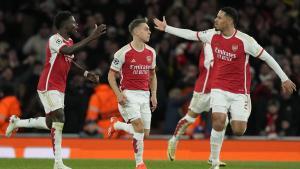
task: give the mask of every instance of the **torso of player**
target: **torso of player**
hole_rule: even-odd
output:
[[[118,51],[121,53],[117,58],[115,57],[111,68],[116,71],[120,71],[121,77],[120,86],[121,90],[141,90],[148,91],[149,89],[150,71],[155,68],[155,59],[156,57],[154,49],[146,45],[142,51],[138,51],[134,49],[131,45],[132,44],[128,44]],[[118,64],[122,64],[120,68],[120,70],[115,70],[114,65],[118,67]]]
[[[37,89],[38,91],[42,91],[57,90],[63,93],[65,92],[66,83],[67,77],[71,64],[71,62],[74,57],[74,55],[71,56],[62,54],[59,52],[62,47],[66,45],[72,47],[73,43],[72,39],[65,40],[65,39],[58,34],[54,34],[54,35],[50,37],[46,47],[46,60],[42,73],[41,73]]]
[[[195,85],[194,91],[200,93],[210,93],[211,87],[211,69],[213,65],[213,55],[211,47],[211,45],[207,43],[205,43],[201,51],[199,58],[199,62],[198,66],[199,70],[199,74],[196,82]]]
[[[250,67],[248,61],[250,56],[245,53],[244,44],[240,38],[236,37],[237,31],[232,37],[228,38],[223,37],[221,34],[216,34],[212,36],[211,44],[214,56],[213,79],[211,84],[211,88],[221,89],[227,91],[234,93],[250,93],[250,86],[251,80]]]

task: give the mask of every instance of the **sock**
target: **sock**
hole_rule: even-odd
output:
[[[114,128],[117,130],[123,130],[129,133],[130,134],[134,134],[134,130],[132,125],[130,124],[129,124],[122,122],[118,122],[120,121],[116,122],[114,125]]]
[[[46,118],[44,117],[36,117],[38,118],[23,119],[19,120],[16,124],[16,125],[19,129],[20,127],[27,128],[31,128],[44,129],[49,130],[49,129],[46,124]]]
[[[221,153],[222,144],[224,140],[225,135],[227,126],[229,122],[229,120],[227,116],[225,123],[225,126],[223,130],[222,131],[222,141],[220,147],[220,151]],[[210,151],[210,155],[209,160],[212,160],[212,154]]]
[[[134,132],[133,137],[133,147],[135,156],[136,166],[137,166],[142,163],[143,163],[143,158],[144,142],[144,133],[140,133]]]
[[[219,158],[222,144],[223,140],[223,131],[217,131],[213,129],[212,128],[210,140],[211,152],[211,159],[213,164],[218,164],[219,162]]]
[[[64,124],[64,123],[57,122],[53,122],[52,124],[51,133],[52,143],[53,149],[55,160],[55,162],[61,162],[62,160],[61,143],[62,145],[62,132]]]
[[[174,139],[179,140],[180,136],[183,134],[184,134],[185,131],[187,127],[191,124],[195,122],[196,118],[194,118],[190,116],[187,113],[178,123],[176,127],[175,131],[172,137]]]

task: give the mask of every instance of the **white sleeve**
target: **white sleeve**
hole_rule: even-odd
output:
[[[111,64],[111,67],[110,68],[114,70],[119,72],[121,70],[123,63],[124,65],[125,59],[124,53],[121,49],[114,54],[114,58]]]
[[[246,53],[252,55],[250,56],[259,57],[261,55],[264,50],[257,42],[255,39],[249,36],[248,36],[243,40],[245,40],[245,44],[244,42],[245,47],[245,51]]]
[[[60,52],[60,50],[62,47],[67,45],[61,37],[57,35],[52,35],[54,36],[50,37],[49,42],[49,48],[55,52],[58,53]]]
[[[189,40],[199,41],[199,39],[197,35],[197,32],[187,29],[183,29],[177,28],[170,26],[167,25],[165,29],[165,32],[169,33],[182,38]]]
[[[216,35],[214,34],[219,33],[214,29],[208,29],[208,30],[197,32],[197,36],[199,39],[201,41],[205,43],[209,43],[210,45],[213,35]]]
[[[279,65],[270,54],[267,53],[269,52],[263,51],[261,55],[260,54],[259,58],[267,63],[275,72],[280,78],[282,82],[283,82],[289,79],[288,77],[283,71]]]

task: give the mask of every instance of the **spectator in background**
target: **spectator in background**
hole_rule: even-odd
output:
[[[23,47],[23,53],[26,55],[32,54],[35,55],[35,60],[44,63],[45,59],[45,55],[46,50],[45,49],[48,39],[50,35],[51,31],[48,24],[45,22],[43,22],[37,34],[34,35],[29,38]]]
[[[91,136],[95,135],[99,135],[104,138],[108,138],[107,131],[108,128],[110,124],[110,117],[118,117],[121,122],[122,120],[120,114],[118,110],[118,101],[116,96],[113,91],[109,85],[106,76],[107,78],[107,73],[103,75],[102,76],[100,83],[94,88],[94,92],[91,96],[89,100],[89,103],[87,111],[86,119],[86,123],[83,129],[85,133]]]
[[[275,99],[271,100],[270,100],[267,105],[266,122],[265,130],[262,132],[266,134],[268,138],[273,139],[278,137],[278,131],[276,125],[278,118],[279,113],[280,105],[279,101]]]
[[[288,95],[282,92],[281,91],[280,104],[279,118],[278,116],[279,121],[277,122],[278,132],[279,136],[295,136],[297,135],[297,131],[299,127],[299,123],[296,121],[298,120],[300,116],[299,102],[299,96],[297,99],[297,95]]]
[[[14,94],[13,88],[10,86],[6,85],[2,85],[0,88],[0,135],[5,134],[5,131],[9,123],[9,118],[10,116],[15,115],[20,116],[21,114],[21,112],[20,103],[18,99]]]
[[[192,97],[193,93],[191,92],[184,95],[182,93],[181,89],[177,88],[172,88],[169,93],[169,97],[167,102],[166,113],[164,129],[164,134],[169,134],[173,133],[176,127],[178,121],[184,116],[186,112],[183,112],[182,108],[185,103],[189,101]]]

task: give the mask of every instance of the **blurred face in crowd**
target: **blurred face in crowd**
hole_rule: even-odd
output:
[[[140,25],[135,28],[134,29],[133,34],[139,38],[144,42],[149,42],[150,37],[151,33],[149,26],[145,23],[141,23]]]
[[[231,25],[233,21],[231,17],[230,19],[229,15],[228,17],[224,11],[220,10],[217,15],[214,21],[214,26],[217,31],[222,31],[227,28]]]
[[[74,17],[72,16],[67,20],[65,21],[64,25],[69,35],[74,34],[77,32],[78,26],[78,25]]]

